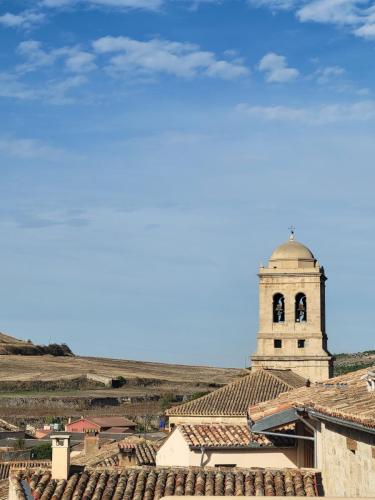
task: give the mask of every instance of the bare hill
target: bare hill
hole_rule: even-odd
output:
[[[86,376],[87,372],[114,378],[120,376],[126,379],[143,379],[147,384],[147,379],[167,381],[174,383],[185,383],[224,384],[236,377],[248,372],[244,370],[233,368],[221,368],[205,366],[198,366],[171,364],[115,359],[92,357],[65,357],[43,356],[42,361],[40,356],[19,356],[10,355],[0,358],[0,380],[7,381],[48,380],[69,379]]]

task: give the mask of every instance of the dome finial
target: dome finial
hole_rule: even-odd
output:
[[[295,237],[295,227],[296,226],[292,225],[289,227],[290,233],[289,240],[292,241],[294,241]]]

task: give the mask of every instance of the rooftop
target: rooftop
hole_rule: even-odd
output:
[[[155,465],[156,453],[161,444],[160,442],[155,442],[141,439],[135,438],[128,439],[118,442],[109,443],[102,446],[97,452],[87,455],[83,452],[71,459],[71,463],[74,465],[79,465],[93,467],[116,467],[119,463],[119,459],[118,455],[120,449],[134,450],[136,461],[138,466],[147,465]]]
[[[317,496],[319,477],[315,472],[299,470],[260,470],[217,468],[134,468],[120,471],[113,470],[86,470],[82,472],[73,474],[68,480],[51,480],[51,471],[19,471],[13,475],[11,480],[12,486],[18,500],[27,500],[25,489],[30,489],[33,498],[52,498],[56,500],[64,498],[84,499],[93,498],[97,500],[126,498],[128,500],[158,500],[164,496],[185,495],[202,496],[214,495],[227,496]]]
[[[177,415],[182,416],[239,416],[246,417],[249,405],[251,405],[272,399],[280,394],[305,385],[307,380],[290,370],[261,369],[243,377],[207,395],[192,401],[176,406],[170,408],[166,411],[166,415],[171,416]]]
[[[190,448],[206,446],[207,447],[228,448],[272,446],[275,444],[264,436],[251,433],[247,425],[202,424],[198,425],[181,425],[177,426]],[[292,439],[279,437],[278,440],[278,446],[289,446],[294,444]]]
[[[86,420],[97,425],[101,427],[118,428],[136,426],[136,424],[130,420],[124,417],[118,416],[106,416],[102,417],[82,417],[82,418],[72,422],[68,425],[74,424],[82,420]]]
[[[297,389],[286,394],[282,394],[273,400],[266,403],[251,404],[249,408],[249,415],[253,421],[257,421],[263,418],[291,408],[303,408],[310,411],[314,411],[322,415],[361,425],[370,429],[375,429],[375,391],[369,391],[367,382],[364,379],[370,371],[373,371],[375,367],[360,370],[336,377],[323,382],[318,382],[308,387]]]

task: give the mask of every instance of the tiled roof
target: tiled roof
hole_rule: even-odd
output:
[[[0,480],[8,479],[11,470],[18,469],[23,469],[32,468],[34,469],[41,468],[45,469],[51,467],[51,460],[44,460],[40,461],[36,460],[30,460],[28,461],[22,461],[0,462]]]
[[[51,466],[51,461],[47,460],[37,461],[25,461],[17,462],[19,461],[7,462],[0,462],[0,500],[8,500],[9,496],[9,477],[14,471],[21,470],[34,470],[41,469],[48,470]]]
[[[38,472],[33,474],[26,471],[12,477],[12,486],[15,491],[17,500],[26,500],[23,484],[23,480],[28,484],[33,498],[51,498],[55,500],[73,498],[77,500],[95,498],[95,500],[109,499],[144,500],[158,500],[164,496],[184,495],[203,496],[207,495],[246,496],[268,496],[272,495],[285,496],[317,496],[317,476],[314,472],[288,469],[283,471],[217,468],[206,469],[198,468],[134,468],[121,471],[109,470],[87,470],[72,475],[68,481],[62,480],[52,480],[50,472]]]
[[[112,417],[90,417],[86,418],[91,422],[93,422],[102,427],[122,427],[135,426],[136,424],[132,421],[124,417],[114,416]]]
[[[200,424],[190,425],[185,424],[175,427],[180,430],[187,443],[191,448],[198,447],[236,448],[243,447],[270,447],[272,446],[287,447],[294,445],[294,440],[286,437],[273,437],[272,441],[263,435],[251,433],[247,425],[207,424]],[[278,430],[293,434],[295,429],[284,425],[284,428]]]
[[[155,465],[156,461],[156,453],[160,446],[160,443],[153,442],[149,441],[142,441],[132,446],[135,451],[136,460],[138,465]],[[119,444],[119,449],[122,450],[128,449],[126,442],[124,442]]]
[[[106,416],[102,417],[83,417],[80,419],[70,422],[68,426],[79,422],[83,420],[87,420],[87,421],[95,424],[101,427],[107,428],[114,427],[133,427],[137,425],[134,422],[124,417],[118,416]]]
[[[0,500],[8,500],[9,498],[9,479],[3,479],[5,480],[0,480]]]
[[[316,411],[322,414],[362,425],[369,428],[375,429],[375,392],[369,392],[367,388],[367,384],[363,377],[374,367],[356,371],[322,382],[311,385],[311,387],[301,388],[279,396],[272,401],[250,405],[249,414],[252,420],[257,421],[264,417],[275,414],[285,409],[293,407],[300,407]]]
[[[119,448],[135,450],[134,451],[137,463],[137,465],[155,465],[156,452],[162,443],[158,442],[142,440],[137,440],[137,438],[131,438],[118,442],[110,443],[103,446],[96,453],[88,455],[82,453],[71,459],[71,463],[74,465],[82,465],[92,467],[104,467],[118,466],[119,462]]]
[[[290,370],[261,369],[237,380],[207,395],[192,401],[171,408],[166,411],[167,416],[246,416],[249,405],[268,400],[273,399],[281,393],[306,385],[306,379],[294,373]]]
[[[192,447],[206,446],[211,447],[245,447],[249,446],[250,441],[265,445],[270,442],[263,436],[252,434],[251,435],[247,425],[225,425],[215,424],[209,425],[203,424],[201,425],[180,425],[177,427],[181,432],[186,442]]]

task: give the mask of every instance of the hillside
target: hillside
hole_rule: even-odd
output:
[[[46,355],[50,354],[56,356],[73,356],[73,354],[66,344],[35,345],[31,340],[25,341],[16,338],[0,332],[0,355],[21,355],[25,356],[36,355]]]
[[[16,418],[32,418],[42,416],[78,416],[82,414],[101,414],[137,416],[147,413],[159,414],[165,402],[180,401],[185,398],[211,391],[249,372],[239,369],[184,365],[93,357],[73,356],[68,346],[53,344],[46,346],[38,346],[29,341],[25,342],[5,334],[0,334],[0,416]],[[113,388],[91,379],[92,374],[110,379],[120,380],[120,387]]]
[[[334,369],[335,375],[340,375],[346,373],[375,365],[375,350],[371,350],[362,352],[354,353],[343,353],[335,354],[335,360]]]
[[[154,383],[161,382],[196,384],[198,383],[220,385],[227,383],[235,377],[248,372],[244,370],[233,368],[220,368],[205,366],[181,365],[116,359],[93,357],[65,357],[43,356],[43,363],[40,356],[20,356],[8,355],[1,358],[0,367],[0,381],[30,381],[34,380],[49,381],[65,379],[71,379],[84,376],[89,372],[108,377],[122,377],[127,380],[132,379],[143,380],[145,386],[148,381]]]

